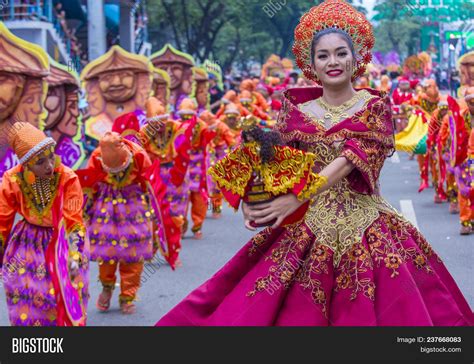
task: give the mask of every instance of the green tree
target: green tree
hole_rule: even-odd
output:
[[[284,57],[291,57],[294,30],[304,12],[313,6],[318,5],[323,0],[245,0],[241,1],[233,0],[156,0],[149,2],[148,8],[149,18],[150,38],[155,49],[161,48],[167,42],[175,43],[176,47],[195,56],[198,61],[202,62],[206,59],[211,59],[219,63],[224,69],[228,69],[236,61],[244,70],[250,60],[263,63],[270,54],[274,53]],[[359,10],[366,12],[363,7],[357,6]]]
[[[474,17],[474,3],[470,0],[444,0],[445,6],[436,7],[432,6],[420,6],[419,1],[413,0],[378,0],[374,10],[376,14],[373,19],[379,23],[375,27],[376,42],[375,49],[382,52],[394,50],[403,55],[413,54],[419,51],[421,32],[424,23],[429,22],[435,22],[468,21]]]

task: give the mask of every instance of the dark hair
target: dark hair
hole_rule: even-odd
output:
[[[242,131],[242,136],[245,142],[249,142],[249,136],[260,145],[260,157],[263,163],[267,163],[273,158],[274,154],[274,146],[283,145],[283,143],[278,132],[270,130],[266,131],[259,127],[255,127],[248,131]]]
[[[314,34],[313,39],[311,45],[311,62],[314,63],[315,51],[315,49],[321,38],[326,35],[331,34],[337,34],[341,36],[346,42],[348,45],[354,59],[355,61],[357,58],[355,50],[352,39],[346,32],[341,29],[337,28],[327,28],[323,30]]]

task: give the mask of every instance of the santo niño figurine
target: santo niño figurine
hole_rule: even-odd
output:
[[[312,154],[288,146],[284,146],[277,132],[260,128],[258,119],[253,116],[248,116],[241,121],[242,135],[242,144],[215,165],[209,169],[209,173],[222,192],[225,198],[232,207],[237,210],[241,200],[248,204],[256,204],[269,202],[279,195],[292,192],[300,199],[305,199],[326,183],[326,178],[316,174],[312,170],[316,156]],[[303,218],[309,205],[308,201],[283,221],[282,226],[297,222]],[[272,221],[264,225],[258,225],[252,221],[251,226],[258,227],[272,225],[276,221]]]

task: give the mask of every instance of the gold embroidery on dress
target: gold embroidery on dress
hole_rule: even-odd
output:
[[[375,195],[363,195],[352,190],[347,179],[344,179],[328,190],[323,192],[315,198],[305,217],[305,222],[311,230],[318,238],[318,242],[331,248],[334,253],[334,265],[338,267],[341,257],[355,244],[360,243],[364,232],[379,216],[380,211],[398,214],[382,197]],[[322,169],[340,155],[341,147],[335,148],[323,143],[310,146],[310,151],[316,155]]]
[[[348,111],[356,106],[361,100],[363,102],[360,108],[352,116],[353,116],[363,109],[367,107],[368,103],[377,96],[370,94],[366,89],[358,92],[348,101],[339,106],[332,106],[328,104],[320,97],[297,105],[298,108],[305,117],[305,121],[309,121],[324,130],[329,130],[335,125],[351,116],[348,112]],[[308,109],[309,106],[315,103],[326,113],[321,117],[318,116]],[[324,120],[329,121],[329,127],[327,124]]]

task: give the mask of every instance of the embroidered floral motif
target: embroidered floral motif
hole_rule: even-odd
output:
[[[249,250],[249,256],[255,255],[254,254],[258,251],[259,251],[260,247],[266,243],[272,231],[270,228],[265,228],[264,230],[254,236],[251,240],[251,246]]]
[[[421,234],[409,223],[395,216],[387,214],[382,214],[380,218],[367,231],[366,236],[374,263],[379,267],[382,265],[391,270],[391,277],[394,278],[399,275],[398,271],[401,265],[411,260],[417,269],[423,270],[428,273],[432,273],[432,269],[428,264],[428,259],[433,256],[434,252],[429,244]],[[413,238],[418,245],[419,250],[414,247],[404,248],[401,243],[409,238]],[[383,225],[387,226],[390,235],[383,233]]]
[[[337,271],[335,292],[345,289],[351,289],[350,301],[356,299],[359,293],[363,293],[363,295],[373,301],[375,298],[375,283],[369,278],[363,277],[363,273],[373,269],[372,259],[368,250],[361,242],[353,245],[350,249],[342,258]]]
[[[282,287],[288,288],[292,282],[300,267],[302,262],[299,257],[304,253],[311,242],[310,236],[304,227],[300,222],[287,227],[284,235],[278,243],[276,247],[271,250],[269,254],[265,254],[265,261],[270,260],[275,264],[270,267],[268,276],[258,278],[255,284],[254,290],[247,293],[247,296],[254,296],[258,291],[267,290],[272,293]],[[260,246],[265,242],[261,239],[267,240],[269,238],[263,234],[258,234],[259,238],[256,240],[252,238],[251,254],[254,254],[257,249],[254,245]],[[272,229],[266,229],[267,234]]]

